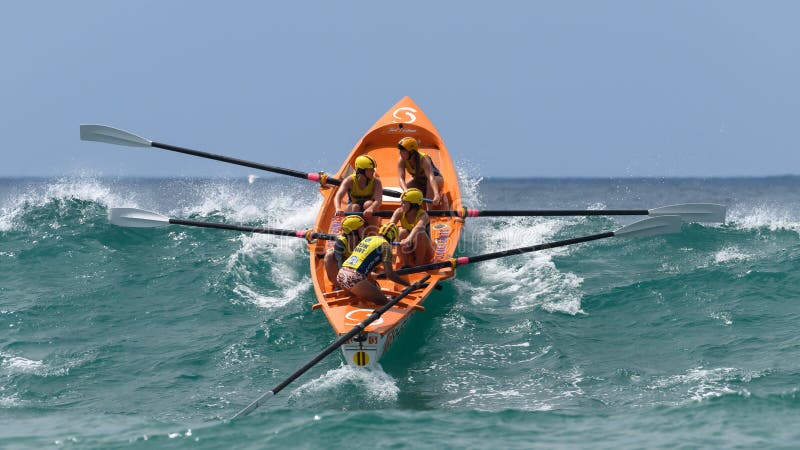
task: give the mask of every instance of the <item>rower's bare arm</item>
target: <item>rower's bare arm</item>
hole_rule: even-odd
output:
[[[433,191],[435,197],[440,197],[439,187],[435,179],[432,161],[429,155],[421,161],[424,170],[428,181],[428,185],[432,187]]]
[[[405,192],[407,188],[405,180],[405,164],[401,157],[401,159],[398,162],[397,168],[398,172],[398,180],[400,185],[401,191]]]
[[[402,213],[402,207],[395,209],[389,221],[389,223],[398,223],[399,220]]]
[[[383,188],[380,178],[376,177],[374,179],[373,199],[372,197],[373,202],[369,209],[373,211],[377,210],[382,204]]]
[[[408,238],[410,242],[413,242],[413,239],[418,235],[422,233],[424,234],[427,227],[429,223],[429,217],[427,213],[423,213],[409,234]]]
[[[345,196],[350,189],[352,184],[352,178],[349,177],[343,180],[336,193],[334,200],[334,206],[337,212],[342,210],[341,206]]]
[[[396,272],[394,272],[392,263],[393,261],[393,256],[391,248],[391,244],[386,243],[383,251],[383,257],[384,273],[387,279],[389,279],[395,282],[407,286],[411,285],[408,281],[399,276]]]

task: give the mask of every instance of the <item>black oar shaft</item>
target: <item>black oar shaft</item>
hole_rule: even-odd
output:
[[[279,167],[266,165],[262,164],[221,155],[205,152],[153,141],[151,146],[167,150],[190,155],[248,167],[300,178],[304,179],[308,179],[308,173],[298,171]],[[328,183],[337,185],[340,184],[339,180],[328,178]]]
[[[426,211],[429,216],[434,217],[475,217],[528,216],[555,217],[562,216],[611,216],[634,215],[649,215],[649,210],[479,210],[466,209],[462,210],[432,210]],[[381,217],[391,217],[394,211],[375,211],[372,216]],[[364,213],[359,212],[345,213],[347,215],[361,215]]]
[[[412,284],[404,289],[387,303],[380,308],[375,310],[363,321],[357,325],[347,333],[341,336],[333,343],[302,367],[272,389],[260,397],[235,415],[231,420],[244,416],[248,414],[263,404],[265,400],[279,392],[331,353],[340,347],[349,340],[362,332],[369,325],[405,297],[413,291],[419,288],[431,276],[427,274],[424,278]]]
[[[298,230],[289,230],[261,227],[245,226],[217,223],[196,221],[170,218],[169,221],[170,224],[230,230],[255,233],[297,237],[305,237],[305,233]],[[312,239],[335,240],[338,236],[330,234],[313,232],[310,236]]]
[[[608,216],[631,215],[649,215],[649,210],[477,210],[464,208],[464,210],[435,210],[427,211],[429,216],[481,217],[518,216],[539,216],[546,217],[569,216]]]
[[[474,256],[468,257],[460,257],[455,259],[455,265],[458,266],[519,254],[538,251],[558,247],[602,239],[615,236],[614,232],[605,232],[603,233],[541,244]],[[453,261],[444,261],[402,269],[399,269],[395,272],[400,275],[420,272],[453,266]]]
[[[558,247],[597,240],[615,236],[613,232],[604,232],[604,233],[552,242],[502,251],[467,258],[469,263],[479,262],[524,253],[533,252]]]
[[[176,152],[243,166],[294,177],[314,181],[318,181],[324,184],[339,186],[342,182],[341,180],[327,176],[323,178],[322,174],[308,173],[295,170],[272,166],[211,153],[195,150],[163,143],[152,141],[150,146]],[[402,194],[396,191],[384,189],[381,192],[385,195],[399,198]]]
[[[648,210],[482,210],[478,212],[478,216],[488,217],[491,216],[598,216],[621,215],[648,215]],[[440,215],[435,211],[433,211],[434,215]],[[432,211],[427,214],[431,215]]]

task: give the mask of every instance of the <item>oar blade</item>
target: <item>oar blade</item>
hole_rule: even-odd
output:
[[[103,142],[118,145],[137,147],[150,147],[153,141],[151,141],[126,131],[103,125],[85,124],[80,126],[80,134],[81,140]]]
[[[638,221],[614,231],[614,236],[623,237],[641,237],[665,234],[676,233],[681,231],[682,220],[680,216],[670,215],[658,216]]]
[[[133,208],[111,208],[108,215],[110,223],[119,226],[127,227],[144,228],[157,227],[169,225],[169,218],[165,216],[149,211]]]
[[[649,216],[679,215],[684,222],[719,223],[724,223],[726,215],[726,207],[723,205],[707,203],[688,203],[661,207],[649,210]]]

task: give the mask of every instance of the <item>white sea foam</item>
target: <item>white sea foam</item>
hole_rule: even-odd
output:
[[[541,252],[533,252],[501,259],[481,262],[481,270],[476,272],[477,282],[458,280],[455,285],[461,295],[470,299],[475,304],[489,304],[498,302],[500,298],[511,298],[510,305],[512,309],[525,309],[538,306],[552,312],[562,312],[574,315],[582,312],[580,305],[582,294],[580,287],[583,279],[571,273],[565,273],[556,268],[552,260],[553,254],[566,254],[570,249],[562,247]],[[490,226],[479,227],[462,245],[468,253],[480,253],[534,245],[548,241],[569,222],[565,220],[555,220],[519,218],[504,220],[497,220]]]
[[[42,185],[32,185],[26,190],[8,199],[8,203],[0,207],[0,231],[8,231],[14,228],[15,221],[23,214],[31,209],[45,206],[52,202],[60,202],[59,207],[61,213],[65,213],[68,206],[62,201],[69,200],[81,200],[94,202],[104,206],[120,204],[135,207],[136,203],[134,196],[124,198],[113,192],[108,185],[93,177],[79,177],[75,178],[64,178]],[[58,224],[54,221],[53,226],[57,228]]]
[[[389,402],[396,401],[399,393],[399,388],[393,378],[387,374],[378,366],[372,369],[356,368],[347,365],[343,365],[336,369],[331,370],[321,376],[302,385],[291,394],[290,398],[298,396],[318,396],[337,389],[344,385],[353,383],[359,385],[359,391],[364,391],[371,401]]]
[[[773,232],[781,229],[794,231],[800,234],[800,219],[793,213],[780,206],[759,206],[750,208],[733,210],[728,213],[728,222],[734,224],[739,228],[744,229],[755,229],[766,228]]]
[[[745,371],[735,368],[722,368],[706,369],[702,367],[696,367],[688,370],[685,374],[656,379],[650,389],[659,389],[678,390],[685,389],[688,400],[697,402],[729,394],[739,394],[748,396],[750,392],[745,389],[732,387],[732,381],[747,381],[762,376],[758,373]]]
[[[478,208],[482,204],[479,193],[479,186],[483,179],[479,174],[480,172],[479,167],[467,160],[461,160],[456,163],[456,170],[460,188],[462,205],[471,208]]]
[[[62,367],[51,367],[42,361],[30,359],[18,356],[4,354],[0,354],[0,374],[13,375],[20,374],[42,376],[40,377],[58,376],[66,374],[73,363]]]
[[[729,261],[737,261],[746,260],[750,258],[750,256],[742,252],[735,247],[727,247],[717,251],[714,255],[714,261],[719,264]]]
[[[16,356],[6,355],[0,355],[1,358],[0,363],[0,369],[9,374],[32,374],[41,375],[45,373],[46,367],[42,361],[34,360]]]

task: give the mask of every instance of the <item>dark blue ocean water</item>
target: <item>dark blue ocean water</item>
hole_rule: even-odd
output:
[[[345,368],[339,352],[332,355],[247,418],[232,423],[225,420],[313,357],[334,339],[323,313],[310,310],[315,302],[303,240],[176,226],[153,229],[120,228],[109,224],[105,215],[110,207],[139,207],[175,217],[295,229],[312,225],[321,198],[312,184],[284,179],[135,179],[77,178],[0,180],[0,448],[322,448],[360,446],[383,448],[798,448],[800,439],[800,178],[708,179],[590,179],[483,180],[461,170],[465,205],[478,208],[645,209],[685,202],[715,202],[730,207],[727,224],[686,224],[680,234],[631,239],[615,238],[460,267],[457,278],[430,297],[375,372]],[[463,256],[613,230],[634,220],[631,216],[584,218],[470,218],[459,248]]]

